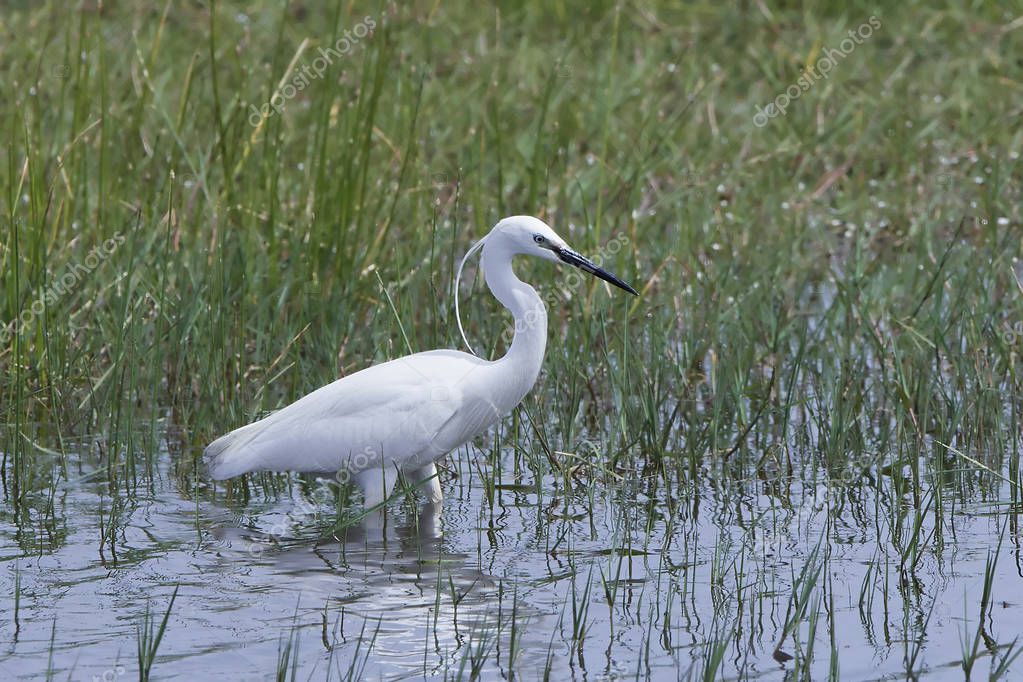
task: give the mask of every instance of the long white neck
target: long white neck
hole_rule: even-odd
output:
[[[513,397],[515,402],[505,408],[509,410],[517,404],[534,385],[544,358],[547,333],[547,312],[542,300],[533,288],[516,277],[511,266],[512,253],[504,244],[487,242],[483,248],[481,260],[488,286],[495,297],[512,313],[515,325],[513,341],[505,356],[496,362],[505,374],[508,401]]]

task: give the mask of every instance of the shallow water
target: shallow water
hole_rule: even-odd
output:
[[[481,679],[508,679],[511,658],[516,677],[589,680],[674,679],[700,674],[719,641],[724,678],[795,679],[798,661],[808,662],[812,679],[826,679],[834,663],[844,679],[904,679],[907,662],[927,680],[962,679],[963,641],[971,646],[983,621],[975,675],[986,678],[993,659],[1023,631],[1018,527],[1007,525],[1009,485],[990,476],[941,488],[942,510],[924,506],[919,557],[902,566],[900,544],[913,536],[913,503],[886,486],[748,482],[654,487],[640,470],[618,470],[619,481],[585,479],[540,481],[511,479],[510,455],[489,505],[480,471],[489,472],[486,458],[474,450],[453,454],[443,506],[393,503],[386,516],[374,516],[332,538],[334,508],[297,483],[278,495],[256,494],[245,504],[200,489],[199,499],[171,473],[171,454],[162,452],[152,484],[112,497],[98,474],[57,486],[52,521],[16,526],[8,507],[0,518],[3,608],[0,678],[35,679],[51,668],[57,679],[137,679],[136,643],[147,607],[158,624],[177,585],[178,591],[152,671],[156,679],[272,679],[290,641],[299,679],[399,679],[469,677],[475,665]],[[991,609],[980,619],[986,561],[1006,530],[993,572]],[[785,635],[792,595],[808,582],[805,617]],[[33,518],[43,519],[44,502],[35,498]],[[17,612],[10,598],[21,581]]]

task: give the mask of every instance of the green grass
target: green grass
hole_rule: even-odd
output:
[[[158,626],[147,606],[142,623],[137,628],[137,660],[140,682],[148,682],[151,670],[156,658],[156,654],[164,635],[178,591],[176,587],[170,598],[167,608]]]
[[[169,443],[177,486],[203,506],[215,495],[196,462],[209,440],[344,374],[413,350],[461,346],[453,316],[453,272],[464,250],[504,214],[540,215],[582,253],[606,254],[606,264],[643,293],[635,300],[587,279],[578,285],[544,263],[516,266],[552,300],[548,351],[541,383],[483,452],[489,466],[457,473],[486,487],[489,517],[512,483],[543,497],[545,479],[564,492],[582,483],[591,499],[634,489],[663,504],[647,518],[622,518],[627,542],[664,513],[672,525],[688,491],[705,487],[738,498],[760,484],[781,514],[797,505],[788,482],[823,482],[838,489],[828,513],[841,514],[864,489],[876,499],[879,560],[859,608],[878,609],[877,585],[892,571],[908,582],[922,561],[956,543],[952,518],[963,500],[1001,501],[1014,517],[1019,509],[1021,294],[1020,92],[1023,85],[1019,20],[998,4],[926,3],[720,6],[648,2],[396,3],[171,2],[13,3],[0,18],[0,61],[8,87],[0,112],[5,163],[0,163],[0,326],[0,410],[4,520],[26,530],[18,542],[29,555],[60,543],[58,488],[88,473],[108,483],[97,546],[111,548],[136,495],[152,486],[162,442]],[[377,28],[256,128],[247,119],[289,77],[367,16]],[[754,125],[754,113],[798,80],[801,70],[874,15],[881,27],[766,126]],[[797,636],[828,628],[827,597],[794,578],[801,588],[784,629],[801,666],[830,656]],[[476,348],[497,357],[508,320],[478,281],[462,293],[468,333]],[[588,602],[609,588],[579,575],[579,599],[563,616],[575,639],[584,637]],[[274,495],[289,484],[283,476],[261,475],[227,485],[232,499]],[[722,620],[704,645],[707,679],[713,678],[735,624]],[[492,655],[494,642],[476,641],[450,673],[467,677]],[[963,641],[972,661],[980,645],[972,635]],[[1019,654],[1016,645],[998,655],[1007,665]]]

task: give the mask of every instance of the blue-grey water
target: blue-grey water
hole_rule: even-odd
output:
[[[808,664],[808,679],[893,680],[906,678],[907,668],[926,680],[962,680],[964,651],[977,650],[974,679],[986,679],[1023,630],[1021,558],[1009,483],[989,474],[933,490],[930,501],[875,493],[887,487],[755,480],[719,484],[714,471],[701,472],[699,485],[666,486],[641,469],[606,472],[583,466],[570,477],[535,481],[527,471],[515,477],[508,453],[500,472],[492,472],[485,455],[474,449],[451,455],[442,506],[393,503],[388,513],[332,534],[335,507],[297,479],[274,495],[254,486],[249,500],[238,500],[172,473],[173,455],[162,450],[153,476],[126,490],[110,491],[103,472],[71,454],[67,475],[56,488],[29,492],[21,515],[6,504],[0,517],[0,642],[0,679],[123,680],[139,678],[138,641],[148,608],[155,630],[178,589],[151,672],[154,679],[274,679],[282,659],[297,679],[439,679],[478,674],[478,679],[670,680],[701,676],[709,661],[720,652],[718,678],[795,679]],[[983,612],[985,571],[990,564],[992,590]],[[805,609],[786,632],[788,616]],[[483,474],[499,482],[489,492]]]

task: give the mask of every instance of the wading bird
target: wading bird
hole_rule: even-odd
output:
[[[621,279],[571,249],[545,222],[530,216],[514,216],[499,221],[489,234],[472,246],[462,259],[455,282],[455,309],[460,331],[469,348],[458,312],[458,284],[465,262],[482,248],[481,263],[489,290],[514,316],[514,336],[505,356],[492,362],[454,349],[421,352],[370,367],[340,379],[313,392],[262,419],[218,438],[205,449],[204,459],[213,478],[221,480],[256,471],[293,471],[335,476],[342,480],[353,478],[363,492],[366,509],[378,505],[387,498],[400,472],[407,481],[423,486],[430,501],[440,502],[441,490],[434,462],[488,429],[516,407],[534,385],[544,358],[548,317],[544,303],[533,288],[516,277],[511,266],[515,255],[530,255],[575,266],[633,294],[638,293]]]

